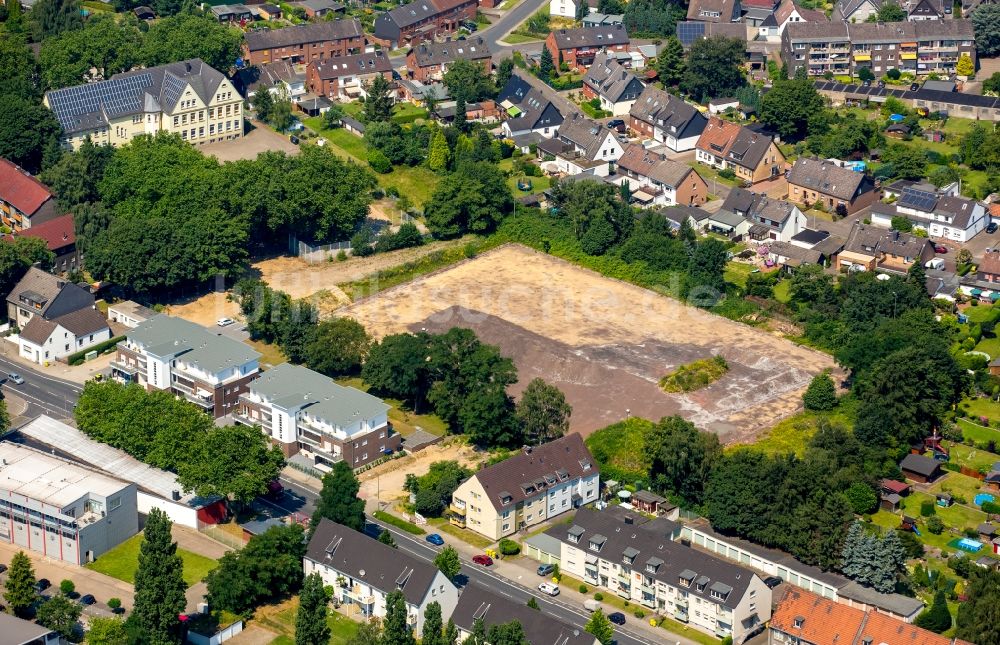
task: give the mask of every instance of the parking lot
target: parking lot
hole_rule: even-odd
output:
[[[200,151],[207,156],[214,156],[221,162],[240,160],[253,160],[262,152],[269,151],[281,151],[291,154],[298,154],[299,148],[286,137],[257,122],[252,122],[253,129],[240,139],[209,144],[200,147]]]

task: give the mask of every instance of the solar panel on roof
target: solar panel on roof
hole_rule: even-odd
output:
[[[899,202],[908,206],[912,206],[926,212],[933,209],[937,201],[937,197],[935,194],[909,187],[902,191]]]
[[[679,22],[677,25],[677,36],[684,46],[688,46],[704,35],[705,27],[704,23],[696,22]]]

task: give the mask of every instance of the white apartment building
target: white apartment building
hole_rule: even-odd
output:
[[[501,462],[480,470],[455,490],[449,510],[451,523],[462,528],[468,528],[495,540],[597,500],[599,491],[599,468],[579,434],[570,434],[537,447],[527,447],[517,454]]]
[[[663,518],[650,520],[638,514],[615,508],[599,511],[583,508],[578,511],[571,524],[553,526],[545,533],[561,542],[560,570],[581,580],[588,585],[602,588],[643,607],[666,615],[716,637],[732,636],[734,643],[740,643],[759,631],[771,616],[771,591],[753,571],[674,541],[680,530],[679,524]]]
[[[961,244],[967,242],[986,228],[990,221],[986,206],[976,200],[959,196],[957,183],[938,191],[932,185],[915,183],[899,189],[897,202],[890,204],[877,202],[872,206],[871,223],[878,226],[890,228],[893,217],[904,217],[916,228],[924,229],[931,239],[947,239]]]
[[[123,382],[135,382],[150,390],[168,390],[203,408],[217,417],[224,416],[232,411],[248,383],[259,375],[259,359],[261,354],[243,343],[183,319],[160,314],[141,323],[127,332],[126,340],[118,344],[116,360],[111,363],[112,377]]]
[[[91,562],[138,532],[137,490],[135,484],[123,482],[20,444],[0,441],[0,540],[59,561],[80,565]]]
[[[458,591],[454,584],[432,564],[386,545],[362,533],[324,518],[313,532],[303,564],[306,576],[318,571],[325,584],[334,588],[335,597],[342,603],[356,605],[364,617],[384,618],[386,614],[386,596],[397,589],[402,591],[407,605],[408,623],[417,635],[422,632],[424,616],[428,603],[439,602],[445,622],[450,618],[458,602]]]
[[[400,449],[402,436],[393,431],[388,420],[389,406],[380,399],[354,388],[340,386],[327,377],[304,367],[283,363],[267,371],[248,385],[247,391],[240,395],[234,416],[239,423],[260,426],[275,444],[281,447],[287,457],[299,453],[311,459],[317,468],[325,471],[338,461],[345,461],[353,468],[358,468]]]
[[[96,144],[124,145],[136,136],[164,131],[178,134],[191,144],[201,144],[243,137],[242,97],[225,75],[198,59],[193,59],[117,74],[109,79],[46,92],[43,103],[52,110],[63,129],[63,143],[67,148],[78,149],[88,137]]]

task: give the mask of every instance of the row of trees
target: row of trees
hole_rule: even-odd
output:
[[[92,438],[115,447],[152,466],[176,472],[183,488],[201,495],[222,495],[244,504],[266,491],[268,484],[277,478],[285,462],[279,448],[272,446],[258,428],[236,425],[216,428],[210,417],[192,404],[178,400],[166,391],[147,392],[137,385],[90,381],[85,386],[75,410],[75,416],[79,429]]]

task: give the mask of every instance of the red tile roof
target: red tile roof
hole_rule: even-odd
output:
[[[951,639],[902,621],[885,614],[869,612],[866,623],[861,631],[862,641],[870,637],[873,644],[878,645],[884,643],[891,645],[899,644],[912,645],[951,645]]]
[[[48,249],[54,252],[71,245],[75,243],[74,219],[72,214],[66,214],[43,223],[35,225],[16,234],[22,237],[33,237],[45,240]]]
[[[881,482],[881,487],[894,493],[900,494],[909,490],[910,486],[904,482],[896,481],[898,480],[883,479]]]
[[[741,126],[735,123],[724,121],[716,117],[711,117],[696,145],[698,149],[706,150],[719,157],[724,157],[740,132]]]
[[[51,192],[35,178],[21,168],[7,160],[0,158],[0,197],[28,216],[33,214],[48,200],[52,198]]]
[[[789,589],[779,604],[770,621],[771,628],[794,636],[805,642],[815,645],[848,645],[853,642],[865,619],[865,612],[800,589]]]

